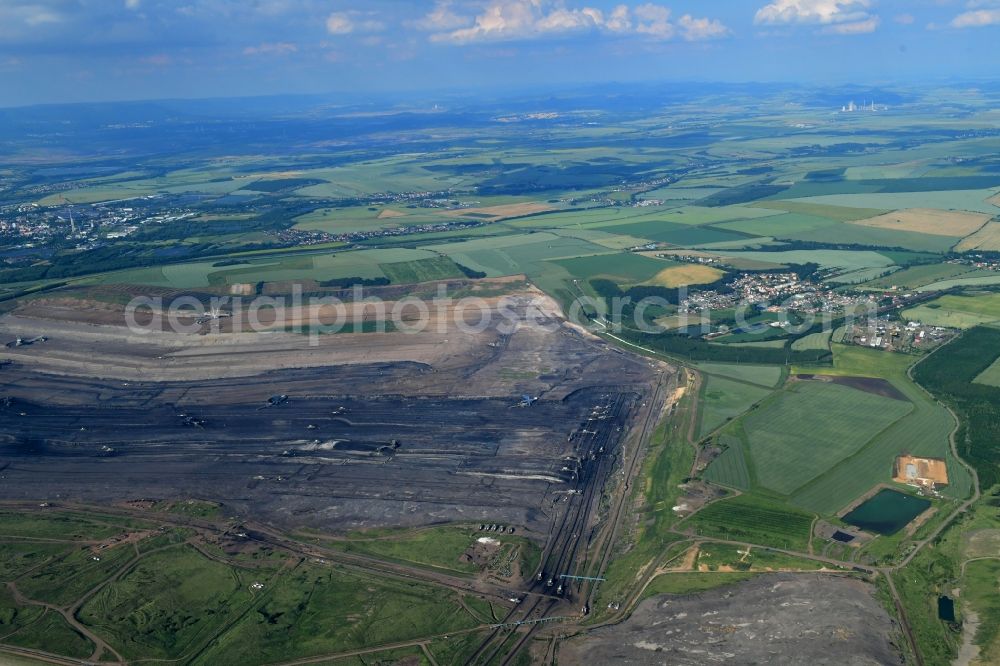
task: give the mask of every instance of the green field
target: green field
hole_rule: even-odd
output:
[[[886,212],[886,209],[856,208],[840,205],[828,205],[797,200],[768,200],[768,201],[751,204],[752,207],[784,211],[791,213],[796,213],[805,216],[819,217],[838,222],[844,222],[869,218]]]
[[[980,270],[963,264],[938,263],[918,265],[904,269],[884,278],[880,278],[864,284],[864,288],[881,289],[886,289],[896,286],[902,289],[915,289],[936,282],[961,276],[974,277],[988,276],[992,272]]]
[[[554,262],[565,269],[573,276],[579,279],[602,278],[611,280],[622,286],[632,285],[648,281],[661,271],[672,266],[680,265],[675,262],[653,258],[631,253],[618,253],[562,259]]]
[[[781,368],[777,366],[699,362],[695,365],[698,370],[710,375],[718,375],[723,377],[751,383],[766,387],[776,387],[781,380],[783,373]]]
[[[722,376],[709,375],[704,378],[704,384],[701,391],[699,437],[703,436],[743,413],[754,404],[762,400],[771,393],[771,389]]]
[[[363,553],[387,559],[414,563],[433,568],[449,570],[460,573],[474,573],[480,570],[476,564],[463,558],[463,554],[479,537],[489,536],[518,549],[517,559],[524,574],[529,575],[536,568],[540,550],[534,543],[519,536],[485,534],[473,528],[457,526],[443,526],[427,528],[408,533],[393,532],[389,535],[376,535],[366,538],[363,534],[332,541],[324,541],[325,545],[347,552]]]
[[[438,589],[421,583],[371,577],[333,568],[303,565],[284,575],[252,612],[244,615],[232,626],[211,641],[210,646],[192,663],[208,666],[279,662],[452,632],[477,627],[481,623],[453,602],[453,595],[442,595]]]
[[[984,293],[976,295],[946,295],[903,312],[904,317],[931,325],[966,329],[980,324],[1000,321],[1000,293]]]
[[[337,252],[310,251],[282,256],[249,257],[240,265],[219,267],[216,261],[195,262],[115,272],[100,276],[99,281],[104,284],[135,284],[186,289],[243,283],[314,280],[319,281],[357,277],[367,279],[388,276],[382,269],[388,265],[399,283],[462,277],[461,271],[445,257],[423,249],[385,248],[368,250]]]
[[[219,624],[236,618],[238,614],[248,609],[253,599],[249,584],[259,578],[267,580],[268,572],[257,574],[243,572],[208,559],[189,546],[179,546],[151,554],[88,601],[79,611],[80,620],[103,636],[128,659],[146,658],[177,659],[189,654],[216,631]]]
[[[792,342],[791,347],[793,351],[818,349],[821,350],[829,350],[831,337],[833,333],[832,328],[831,330],[821,331],[807,335]]]
[[[463,276],[461,271],[449,257],[434,257],[412,261],[379,264],[379,267],[385,275],[394,284],[408,284],[453,278],[459,278]]]
[[[750,454],[760,485],[783,494],[790,494],[863,447],[870,439],[909,412],[913,407],[905,402],[879,396],[828,382],[807,381],[795,383],[743,420],[742,424],[747,434]]]
[[[993,386],[1000,387],[1000,359],[998,359],[974,379],[974,382]]]
[[[941,190],[937,191],[887,193],[836,194],[805,197],[799,200],[804,203],[888,210],[896,210],[910,208],[929,208],[945,210],[959,210],[997,214],[1000,210],[997,206],[987,203],[987,199],[996,194],[996,190]]]
[[[838,269],[845,272],[868,268],[887,267],[893,264],[892,260],[877,252],[870,251],[827,250],[795,250],[770,252],[752,251],[735,251],[725,252],[726,256],[765,262],[771,262],[783,264],[797,264],[816,263],[825,268]]]
[[[708,481],[739,490],[750,490],[752,481],[744,450],[744,446],[740,438],[730,434],[724,433],[719,436],[718,443],[726,447],[722,454],[714,460],[705,471],[704,478]]]
[[[806,551],[808,546],[813,515],[783,504],[748,495],[742,495],[712,503],[681,523],[681,528],[691,528],[701,535],[768,546]]]
[[[891,475],[894,458],[901,453],[944,458],[947,462],[949,485],[943,491],[947,497],[964,498],[970,490],[972,480],[951,454],[947,439],[955,425],[948,412],[908,379],[906,369],[913,361],[912,357],[898,354],[889,354],[865,348],[834,344],[834,367],[830,369],[795,367],[792,372],[818,372],[851,376],[884,377],[912,403],[912,410],[880,433],[868,433],[873,439],[859,451],[831,467],[792,496],[793,503],[809,510],[831,515],[878,484],[887,482]]]
[[[721,229],[726,229],[756,236],[767,236],[779,238],[793,238],[796,234],[827,227],[840,227],[839,223],[826,217],[796,213],[787,213],[769,217],[723,223],[715,226]]]

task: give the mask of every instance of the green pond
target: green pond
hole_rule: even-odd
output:
[[[844,521],[859,528],[885,535],[890,535],[895,533],[932,505],[929,500],[902,493],[891,489],[883,489],[874,496],[864,502],[843,517]]]

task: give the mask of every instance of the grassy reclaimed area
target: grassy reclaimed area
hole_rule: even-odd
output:
[[[0,580],[14,582],[25,597],[68,606],[85,599],[76,617],[130,661],[155,660],[211,664],[247,664],[308,657],[444,634],[450,639],[434,639],[434,648],[446,655],[468,655],[478,642],[462,633],[493,621],[506,612],[477,597],[464,597],[464,603],[430,585],[371,576],[334,567],[308,564],[265,546],[232,553],[188,529],[152,530],[135,541],[101,548],[82,543],[51,543],[58,529],[80,541],[121,536],[126,529],[112,523],[119,519],[94,513],[27,511],[0,515],[0,528],[32,535],[0,544],[3,561]],[[38,649],[80,660],[92,655],[95,646],[71,627],[59,613],[34,604],[19,605],[10,591],[0,587],[0,644]],[[218,507],[204,502],[160,504],[155,509],[180,509],[180,513],[214,514]],[[466,529],[463,538],[467,545],[474,533]],[[122,519],[124,523],[146,526],[140,521]],[[537,548],[527,549],[532,557],[537,561]],[[183,540],[195,540],[197,548]]]
[[[127,659],[153,658],[160,659],[178,659],[188,656],[223,624],[234,619],[251,605],[254,595],[248,586],[258,578],[268,579],[266,573],[245,572],[206,558],[190,546],[179,546],[151,554],[104,588],[81,608],[78,614],[80,620],[104,637]]]
[[[45,612],[42,617],[3,639],[4,642],[15,646],[40,650],[77,659],[85,659],[93,653],[95,647],[91,641],[71,627],[64,617],[58,613],[50,610]]]
[[[650,438],[648,450],[630,501],[636,507],[634,529],[626,540],[628,547],[615,554],[604,575],[606,579],[599,587],[593,615],[600,618],[610,603],[622,601],[637,581],[637,573],[645,571],[683,537],[670,531],[678,519],[672,509],[681,493],[679,486],[689,472],[693,459],[693,450],[686,438],[692,412],[696,407],[697,397],[689,393],[679,403],[674,416],[660,423]]]
[[[628,342],[669,356],[678,357],[697,362],[756,364],[767,365],[808,364],[820,364],[830,361],[830,352],[823,350],[807,350],[795,351],[787,349],[783,346],[778,348],[768,347],[714,344],[702,339],[668,332],[642,332],[629,328],[623,328],[617,335]],[[754,340],[760,340],[761,336],[754,336]]]
[[[814,571],[824,568],[824,564],[817,561],[795,556],[756,546],[740,546],[733,544],[707,542],[700,544],[695,566],[701,571],[726,572],[731,570],[752,572],[773,571]]]
[[[279,662],[464,630],[479,626],[480,622],[457,604],[452,597],[442,595],[438,589],[421,583],[374,577],[333,567],[300,565],[274,582],[259,603],[213,640],[191,663],[216,666]]]
[[[716,538],[793,550],[806,551],[809,545],[811,526],[815,516],[778,501],[766,498],[759,493],[751,495],[741,495],[713,502],[680,524],[679,528],[693,533]]]
[[[485,532],[466,526],[439,526],[408,532],[377,533],[371,536],[363,534],[353,535],[346,539],[323,540],[323,545],[347,552],[361,553],[387,559],[412,563],[433,568],[468,574],[480,571],[481,567],[464,556],[479,538],[493,539],[501,543],[502,555],[511,555],[510,549],[517,549],[515,558],[523,576],[529,576],[536,569],[541,555],[541,549],[532,541],[515,535]]]
[[[696,593],[734,584],[754,577],[756,574],[748,572],[679,572],[662,574],[653,579],[643,592],[643,599],[660,594],[666,594],[683,595]]]
[[[18,580],[18,588],[27,598],[63,606],[68,605],[99,584],[137,555],[129,544],[123,544],[95,552],[89,547],[78,547],[67,554],[26,575]]]

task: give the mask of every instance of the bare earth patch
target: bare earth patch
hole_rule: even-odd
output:
[[[392,218],[405,217],[406,214],[392,209],[384,208],[379,213],[377,216],[377,219],[385,219]]]
[[[691,595],[659,595],[643,601],[629,619],[620,624],[597,629],[562,644],[558,656],[559,664],[669,664],[677,666],[723,663],[752,664],[903,664],[896,646],[899,640],[898,628],[876,599],[871,585],[858,580],[819,574],[781,574],[762,574],[738,584]]]
[[[915,208],[897,211],[874,217],[850,222],[850,224],[901,231],[905,231],[935,235],[962,237],[974,233],[990,220],[991,216],[987,214]]]

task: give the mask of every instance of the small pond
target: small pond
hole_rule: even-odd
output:
[[[843,517],[844,522],[883,535],[893,535],[932,505],[929,500],[888,489],[883,489],[874,496],[864,502]]]

